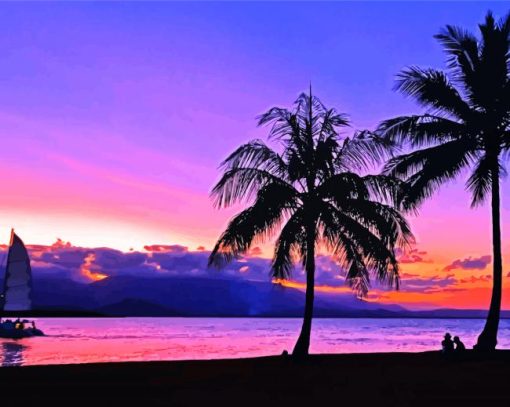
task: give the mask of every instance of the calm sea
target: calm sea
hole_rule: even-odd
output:
[[[161,318],[75,319],[71,318],[53,319],[38,318],[36,323],[48,336],[16,340],[0,340],[2,366],[128,361],[233,358],[280,354],[285,349],[291,350],[298,335],[301,323],[300,319],[261,319],[241,318],[237,319],[203,318]],[[313,324],[311,353],[390,352],[394,351],[415,352],[438,349],[445,331],[461,337],[467,347],[472,347],[483,325],[484,320],[428,319],[316,319]],[[502,320],[500,325],[499,348],[510,348],[510,320]]]

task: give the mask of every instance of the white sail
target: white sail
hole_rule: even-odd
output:
[[[30,261],[27,251],[21,239],[11,230],[11,240],[8,254],[4,284],[3,301],[3,309],[6,311],[23,311],[30,310],[32,306],[31,296],[32,280]]]

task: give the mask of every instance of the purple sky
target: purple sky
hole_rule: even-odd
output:
[[[433,35],[448,22],[475,31],[489,7],[500,17],[508,11],[508,2],[459,2],[231,3],[138,2],[124,3],[34,3],[0,3],[0,106],[2,194],[0,200],[0,242],[7,243],[12,226],[27,243],[50,244],[58,237],[79,246],[142,250],[146,244],[185,245],[192,253],[200,245],[209,250],[234,211],[214,211],[207,194],[218,177],[217,165],[239,144],[256,137],[265,138],[266,130],[255,128],[255,117],[273,105],[288,106],[312,82],[314,91],[326,104],[350,115],[355,129],[371,128],[386,117],[419,111],[416,106],[392,90],[396,73],[406,65],[444,67],[444,56]],[[486,304],[490,285],[490,226],[487,206],[472,212],[461,183],[449,185],[423,207],[420,217],[412,220],[419,248],[402,258],[405,278],[412,290],[385,300],[412,303],[431,301],[444,305],[467,306]],[[95,258],[79,258],[75,270],[91,267],[92,272],[113,272],[98,253]],[[503,185],[503,250],[507,253],[509,245],[508,183]],[[465,295],[453,294],[461,288]]]
[[[218,175],[217,165],[234,147],[254,137],[265,137],[265,129],[256,129],[254,117],[274,105],[288,106],[312,82],[314,90],[326,104],[349,114],[355,128],[370,128],[386,117],[418,110],[413,104],[391,90],[396,72],[407,65],[443,67],[444,56],[432,35],[449,22],[474,30],[490,7],[498,16],[506,13],[508,6],[503,3],[428,2],[264,3],[95,3],[1,3],[0,20],[4,34],[0,38],[0,124],[3,134],[0,162],[4,180],[0,202],[0,231],[6,242],[12,225],[28,243],[52,243],[57,236],[81,245],[98,246],[104,245],[124,249],[155,243],[210,247],[233,211],[215,212],[207,195]],[[471,211],[461,185],[452,185],[424,207],[421,218],[413,222],[420,243],[446,264],[453,258],[487,255],[488,210]],[[440,252],[446,240],[449,244],[448,253]],[[458,228],[466,228],[459,241]]]

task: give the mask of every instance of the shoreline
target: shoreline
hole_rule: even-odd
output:
[[[104,363],[7,367],[0,368],[0,382],[4,390],[2,399],[26,405],[43,402],[65,404],[73,403],[103,405],[114,403],[146,402],[153,405],[191,406],[209,404],[227,406],[277,406],[285,405],[310,406],[337,400],[335,404],[390,406],[510,406],[510,393],[507,389],[510,372],[510,350],[501,350],[485,357],[468,350],[464,360],[444,360],[438,351],[409,353],[315,354],[302,363],[287,357],[277,356],[237,359]]]
[[[90,314],[83,315],[77,314],[64,314],[60,315],[44,314],[39,315],[34,314],[10,313],[3,316],[4,319],[20,317],[21,318],[30,318],[37,319],[41,318],[50,319],[64,319],[68,318],[87,319],[117,319],[132,318],[177,319],[295,319],[302,320],[303,316],[267,316],[263,315],[251,316],[216,316],[178,315],[112,315]],[[486,320],[486,316],[423,316],[405,315],[403,316],[314,316],[313,320],[322,319],[395,319],[446,320]],[[510,320],[510,316],[502,316],[499,320]]]

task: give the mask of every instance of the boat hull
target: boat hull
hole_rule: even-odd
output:
[[[0,338],[20,339],[30,337],[40,336],[44,336],[44,334],[41,330],[37,329],[30,328],[24,329],[5,329],[0,327]]]

